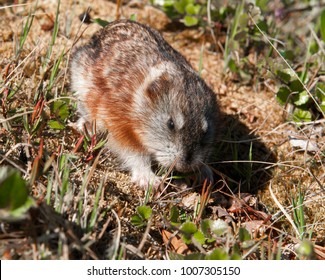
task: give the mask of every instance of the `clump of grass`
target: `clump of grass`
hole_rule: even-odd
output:
[[[16,46],[16,52],[15,50],[16,56],[16,60],[18,60],[20,55],[22,51],[27,38],[32,26],[34,20],[35,14],[34,14],[36,10],[38,3],[38,1],[36,1],[34,7],[33,5],[33,9],[30,9],[25,23],[23,26],[22,31],[20,36],[19,41]]]

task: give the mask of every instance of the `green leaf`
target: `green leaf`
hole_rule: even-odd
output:
[[[239,231],[239,240],[242,242],[246,241],[251,239],[251,236],[249,232],[244,228],[240,228]]]
[[[228,224],[224,221],[220,219],[213,221],[210,222],[210,227],[213,233],[214,233],[219,236],[223,236],[222,235],[227,233],[228,231]]]
[[[294,104],[298,106],[305,105],[310,99],[309,94],[305,91],[304,91],[300,92],[301,93],[295,95],[293,99],[294,100]]]
[[[248,14],[244,13],[240,15],[238,20],[239,26],[242,29],[247,26],[249,18]]]
[[[63,100],[58,100],[54,102],[53,101],[51,110],[53,114],[54,114],[62,120],[64,120],[68,118],[70,113],[69,114],[69,109],[67,101]]]
[[[149,207],[145,205],[143,205],[138,207],[137,206],[136,212],[137,210],[137,214],[133,215],[131,218],[131,223],[135,226],[141,227],[146,225],[146,221],[149,219],[152,214],[152,209]]]
[[[285,58],[288,60],[293,61],[295,59],[295,55],[293,51],[291,50],[287,50],[282,53],[282,54],[284,57]]]
[[[226,251],[221,248],[217,248],[215,249],[211,252],[206,255],[205,259],[208,260],[228,260],[229,258],[229,256]]]
[[[276,97],[278,101],[281,105],[285,105],[288,101],[288,99],[291,93],[289,89],[286,87],[281,87],[278,92],[277,91]]]
[[[148,206],[142,205],[144,206],[141,206],[137,207],[137,212],[142,219],[144,220],[148,220],[152,214],[152,209]]]
[[[202,219],[201,225],[201,229],[203,233],[206,237],[210,237],[210,231],[209,233],[210,228],[210,224],[212,221],[213,220],[205,219],[203,221]]]
[[[323,10],[320,17],[320,30],[321,36],[323,41],[325,42],[325,9],[323,9]]]
[[[300,244],[297,250],[297,251],[300,256],[300,257],[304,257],[310,259],[313,257],[314,253],[314,247],[312,242],[308,240],[303,240]]]
[[[193,236],[202,246],[205,242],[205,237],[203,233],[201,232],[203,231],[199,231],[199,230],[195,232]]]
[[[180,230],[185,233],[188,234],[193,234],[198,230],[196,225],[192,222],[186,222],[181,226]]]
[[[300,92],[304,90],[304,86],[303,85],[300,81],[301,80],[296,79],[289,83],[289,87],[292,92]]]
[[[13,219],[17,219],[24,218],[27,212],[31,207],[36,206],[35,200],[31,197],[28,196],[24,204],[17,208],[11,211],[10,212],[10,218]]]
[[[230,260],[242,260],[241,256],[239,254],[235,253],[231,256]]]
[[[234,60],[232,59],[230,59],[228,63],[228,67],[232,72],[236,73],[238,72],[238,68]]]
[[[200,5],[194,5],[193,3],[189,3],[191,4],[186,5],[185,10],[187,14],[191,15],[195,15],[199,14],[200,10]]]
[[[293,115],[293,120],[297,122],[308,122],[312,120],[312,116],[310,112],[308,110],[304,110],[299,108],[295,108]]]
[[[257,25],[263,32],[268,33],[268,26],[266,21],[264,20],[262,20],[258,22]]]
[[[177,207],[173,205],[170,212],[170,219],[169,217],[170,222],[174,224],[174,225],[179,223],[179,211]]]
[[[287,72],[287,71],[278,70],[277,72],[276,70],[276,74],[283,82],[288,83],[290,82],[292,76],[288,73]]]
[[[154,0],[152,1],[154,5],[158,5],[161,4],[165,7],[168,6],[173,6],[175,1],[176,0],[164,0],[162,4],[161,1],[160,0],[158,1]]]
[[[182,236],[183,241],[187,244],[191,244],[192,240],[191,239],[193,234],[197,232],[197,226],[192,222],[185,222],[180,228],[180,229],[182,232],[183,233]]]
[[[211,229],[210,225],[213,221],[209,219],[205,219],[201,221],[201,229],[206,239],[207,244],[208,243],[211,243],[215,241],[215,239],[211,234],[210,228]]]
[[[187,15],[186,15],[183,20],[184,24],[189,27],[197,25],[199,21],[198,18]]]
[[[28,196],[27,184],[21,177],[18,171],[15,170],[6,166],[0,169],[0,208],[6,208],[10,210],[13,210],[23,205],[25,202]]]
[[[61,130],[65,128],[65,125],[63,123],[56,120],[49,120],[48,122],[48,126],[53,129],[56,129]]]
[[[101,18],[95,18],[97,19],[93,19],[93,22],[101,26],[102,27],[104,27],[108,25],[110,23],[108,21],[100,19]]]
[[[28,210],[31,206],[35,205],[34,200],[28,196],[28,190],[26,181],[22,179],[19,172],[12,168],[6,166],[0,168],[0,207],[1,211],[0,214],[0,218],[8,219],[19,218],[24,218],[24,215]]]
[[[319,50],[319,46],[317,42],[315,41],[311,41],[313,42],[310,42],[308,50],[310,54],[311,55],[316,54]]]
[[[100,141],[99,141],[94,148],[94,150],[100,149],[102,147],[106,144],[107,140],[105,139]]]
[[[182,241],[183,239],[184,243],[188,245],[192,243],[191,236],[192,235],[183,234],[182,237]]]
[[[186,5],[185,1],[178,1],[174,3],[174,7],[178,13],[183,14],[185,13],[185,9]]]
[[[258,6],[261,10],[266,11],[267,11],[268,7],[268,2],[270,1],[266,0],[256,0],[256,3],[255,1],[256,6]]]
[[[133,21],[137,21],[137,14],[133,14],[130,16],[130,20]]]
[[[140,227],[140,226],[144,226],[144,222],[142,218],[138,215],[133,215],[131,218],[131,223],[132,225]]]
[[[275,63],[274,65],[276,69],[276,74],[281,76],[279,77],[284,78],[284,81],[287,82],[294,80],[296,77],[296,73],[293,69],[289,68],[287,68],[283,69],[283,65],[279,64],[280,63]],[[285,77],[282,77],[281,74],[282,73],[284,73],[290,76],[290,79],[287,79],[286,81]],[[286,55],[286,52],[283,52],[283,55]]]

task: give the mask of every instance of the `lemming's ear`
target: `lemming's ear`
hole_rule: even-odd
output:
[[[154,100],[160,95],[166,94],[168,92],[170,85],[170,78],[168,74],[166,73],[164,73],[158,77],[150,83],[148,87],[147,86],[146,94],[150,99]]]

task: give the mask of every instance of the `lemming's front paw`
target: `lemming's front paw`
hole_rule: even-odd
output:
[[[132,182],[133,182],[143,188],[147,188],[150,186],[152,186],[154,188],[158,188],[161,183],[162,179],[161,177],[157,176],[152,172],[147,173],[141,172],[132,172]]]

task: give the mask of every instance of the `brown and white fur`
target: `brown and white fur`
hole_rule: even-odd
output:
[[[157,31],[145,25],[131,21],[122,20],[111,23],[94,35],[90,42],[84,46],[77,48],[73,56],[70,69],[71,77],[71,86],[78,99],[78,109],[80,116],[78,123],[81,130],[84,125],[88,126],[95,121],[97,129],[101,131],[109,130],[109,147],[120,159],[126,168],[132,172],[132,181],[142,186],[147,186],[152,183],[156,185],[160,182],[160,178],[156,176],[152,170],[153,161],[166,168],[174,164],[174,169],[180,172],[189,172],[202,169],[206,171],[205,164],[209,160],[218,135],[218,120],[220,115],[215,94],[192,68],[182,55],[172,48]]]

